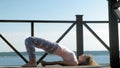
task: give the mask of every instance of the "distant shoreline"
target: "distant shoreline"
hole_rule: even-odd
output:
[[[86,55],[87,54],[98,55],[109,55],[109,52],[107,51],[84,51]],[[18,55],[14,52],[0,52],[0,56],[16,56]],[[41,52],[37,51],[36,54],[37,55],[42,55],[46,52],[43,51],[39,51]],[[27,52],[23,51],[25,52],[19,52],[23,55],[27,55]],[[76,54],[76,51],[73,52]]]
[[[85,50],[85,52],[90,51],[100,52],[100,51],[104,52],[102,51],[108,51],[106,50]],[[15,52],[13,51],[2,51],[7,53],[8,52]],[[38,52],[45,52],[43,51],[35,51]],[[21,52],[27,52],[25,51],[18,51]],[[75,52],[74,50],[73,52]],[[1,53],[1,52],[0,51],[0,53]]]

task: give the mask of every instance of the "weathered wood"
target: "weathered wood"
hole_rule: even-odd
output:
[[[114,67],[115,68],[119,66],[119,40],[118,37],[119,39],[118,34],[118,24],[117,17],[115,15],[113,9],[114,11],[113,6],[117,1],[118,0],[108,0],[109,12],[109,28],[110,42],[110,63],[111,67]]]
[[[83,45],[83,27],[82,16],[84,15],[76,15],[76,36],[77,46],[76,50],[77,48],[77,58],[80,54],[81,56],[84,52],[83,48],[84,50]]]
[[[0,66],[0,68],[110,68],[110,66],[106,65],[93,66],[88,66],[90,65],[84,66],[64,66],[54,65],[50,65],[52,66],[41,67],[43,66],[31,67],[27,67],[15,66]]]

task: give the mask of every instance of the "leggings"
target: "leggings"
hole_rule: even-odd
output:
[[[54,53],[56,51],[59,46],[57,43],[54,43],[44,39],[35,37],[29,37],[25,39],[25,44],[26,48],[29,58],[36,58],[35,51],[35,47],[40,48],[44,50],[48,53]]]

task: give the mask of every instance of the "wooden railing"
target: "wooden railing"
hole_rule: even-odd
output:
[[[30,23],[31,25],[31,36],[34,36],[34,23],[72,23],[72,25],[63,33],[64,34],[60,36],[60,38],[55,42],[59,43],[67,34],[76,24],[76,41],[77,39],[76,43],[77,45],[76,44],[77,50],[76,49],[77,52],[77,56],[78,56],[84,53],[83,46],[84,48],[83,41],[83,30],[84,32],[83,27],[84,26],[96,37],[98,41],[100,41],[107,50],[110,51],[110,47],[108,47],[108,46],[94,31],[86,24],[89,23],[108,23],[108,21],[83,21],[82,16],[83,15],[76,15],[76,21],[72,21],[68,20],[70,21],[66,20],[0,20],[0,23],[20,23],[18,22],[23,23]],[[2,35],[1,33],[0,36],[13,50],[27,63],[29,62],[21,55],[19,51],[15,49],[11,43],[3,36]],[[37,62],[39,65],[39,62],[43,59],[45,58],[43,57],[47,56],[47,54],[46,52]]]

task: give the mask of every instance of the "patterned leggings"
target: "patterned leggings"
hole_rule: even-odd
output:
[[[29,37],[25,39],[25,44],[26,48],[29,58],[35,58],[36,59],[35,51],[35,47],[40,48],[44,50],[48,53],[54,53],[57,49],[59,47],[57,43],[54,43],[44,39],[35,37]]]

